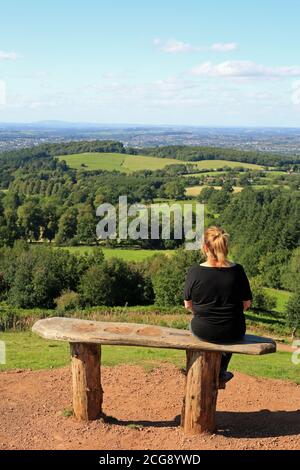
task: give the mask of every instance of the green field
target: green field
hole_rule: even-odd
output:
[[[214,186],[202,185],[198,185],[200,186],[196,186],[186,187],[186,196],[191,197],[195,197],[199,195],[202,191],[203,189],[207,187],[211,187],[217,190],[221,190],[222,188],[222,186]],[[233,188],[233,192],[236,193],[238,193],[242,191],[243,189],[243,187],[238,186],[234,186]]]
[[[7,361],[6,365],[0,365],[0,370],[19,369],[30,369],[34,370],[52,368],[64,366],[70,364],[69,346],[67,343],[52,341],[47,341],[37,336],[30,332],[10,332],[8,333],[0,333],[0,340],[5,341],[7,352]],[[139,364],[148,370],[159,366],[164,362],[169,362],[174,364],[178,367],[185,367],[185,351],[139,347],[111,346],[102,346],[102,362],[104,366],[113,366],[124,363],[129,364]],[[300,383],[299,366],[294,365],[291,361],[291,354],[287,352],[278,352],[274,354],[260,356],[234,355],[231,365],[231,370],[234,370],[255,376],[288,380]]]
[[[61,160],[65,160],[70,167],[75,169],[98,170],[104,170],[111,171],[115,170],[127,173],[131,173],[135,171],[144,170],[152,170],[161,169],[168,165],[175,164],[193,164],[200,169],[206,169],[211,170],[221,168],[225,166],[232,168],[241,167],[259,170],[263,168],[259,165],[238,162],[219,160],[208,160],[197,162],[186,162],[179,160],[168,158],[161,158],[149,156],[120,154],[118,153],[80,153],[82,154],[63,155],[57,157]]]
[[[287,302],[292,295],[292,293],[287,291],[277,289],[269,288],[264,288],[266,292],[270,294],[271,296],[275,297],[277,303],[275,308],[273,309],[277,312],[280,313],[284,313],[285,311],[285,307]]]
[[[204,169],[217,170],[224,167],[228,167],[232,168],[241,167],[246,168],[250,170],[262,170],[264,167],[260,165],[247,163],[233,161],[219,160],[202,160],[204,161],[194,162],[190,162],[188,163],[196,164],[197,168],[202,169],[200,170]],[[215,173],[214,171],[213,174]]]
[[[135,261],[139,262],[151,257],[157,254],[164,254],[168,256],[172,254],[172,250],[154,250],[122,248],[112,248],[100,247],[103,251],[105,258],[108,259],[115,257],[121,258],[125,261]],[[94,247],[90,246],[77,246],[73,247],[61,247],[73,253],[82,254],[87,253],[91,253]]]
[[[161,169],[170,164],[178,164],[178,160],[168,158],[164,159],[156,157],[149,157],[137,155],[130,155],[115,153],[82,153],[80,154],[74,154],[61,156],[57,157],[61,160],[65,160],[68,165],[72,168],[78,169],[95,170],[104,170],[111,171],[116,170],[121,172],[130,173],[136,171],[148,169],[151,170]]]

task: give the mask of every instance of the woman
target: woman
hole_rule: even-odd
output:
[[[194,313],[190,326],[191,332],[200,339],[211,342],[222,343],[237,341],[244,336],[246,329],[244,311],[250,307],[252,295],[248,279],[242,265],[231,262],[227,259],[229,235],[223,229],[214,226],[207,229],[204,234],[202,250],[207,260],[201,264],[194,264],[190,269],[186,278],[184,293],[184,299],[185,307]],[[226,383],[234,376],[231,372],[226,371],[232,354],[223,353],[221,361],[220,382]]]

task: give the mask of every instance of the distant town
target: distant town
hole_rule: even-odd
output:
[[[274,152],[289,155],[300,155],[300,128],[244,128],[173,126],[148,126],[119,124],[121,125],[74,123],[55,121],[44,121],[36,123],[19,124],[0,123],[0,152],[28,147],[33,147],[42,143],[53,143],[80,140],[110,139],[120,141],[125,145],[139,148],[169,145],[197,145],[234,148],[244,150],[253,150],[267,152]]]

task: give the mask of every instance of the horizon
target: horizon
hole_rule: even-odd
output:
[[[190,0],[183,4],[178,0],[166,0],[162,5],[158,0],[142,5],[136,0],[125,2],[116,0],[111,4],[89,0],[80,5],[56,0],[42,2],[12,0],[2,5],[2,15],[6,21],[1,25],[0,40],[0,122],[25,123],[44,121],[62,121],[111,125],[172,126],[186,126],[214,128],[298,128],[300,112],[300,61],[298,57],[300,4],[295,0],[289,0],[279,5],[270,0],[260,0],[242,4],[236,0],[221,1],[214,0],[209,5]]]
[[[41,124],[62,124],[74,126],[82,126],[86,125],[91,126],[107,126],[109,129],[109,126],[116,127],[120,126],[122,127],[126,126],[131,127],[162,128],[182,128],[211,129],[258,129],[267,129],[300,130],[300,126],[276,126],[262,125],[258,126],[236,125],[212,125],[182,124],[172,124],[168,123],[164,124],[128,122],[117,122],[113,123],[107,122],[74,121],[67,121],[56,119],[44,119],[46,120],[30,121],[0,121],[0,126],[4,125],[7,126],[12,125],[29,126],[33,126]]]

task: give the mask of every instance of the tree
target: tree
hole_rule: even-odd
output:
[[[108,261],[104,261],[102,264],[91,266],[83,275],[80,282],[79,292],[84,305],[91,306],[96,306],[105,305],[109,306],[142,305],[146,303],[150,300],[151,294],[149,290],[149,282],[138,269],[118,258],[113,258]]]
[[[77,238],[79,242],[87,244],[91,244],[95,243],[96,239],[96,221],[95,212],[93,208],[89,205],[85,205],[78,210],[77,223]]]
[[[165,195],[168,199],[173,199],[177,200],[184,199],[185,197],[185,188],[184,184],[178,181],[171,181],[167,183],[166,183],[163,188]]]
[[[296,291],[300,284],[300,247],[295,249],[292,253],[288,266],[286,266],[282,273],[281,281],[284,288],[291,291]]]
[[[224,211],[224,210],[229,203],[230,201],[230,192],[227,188],[222,188],[221,190],[217,190],[213,192],[210,198],[208,203],[213,212],[218,214]]]
[[[202,189],[201,192],[197,198],[199,202],[203,204],[207,204],[209,201],[211,197],[217,190],[212,187],[207,186]]]
[[[42,213],[37,199],[31,199],[27,201],[22,205],[18,209],[18,224],[20,227],[22,233],[24,234],[25,238],[31,241],[33,239],[37,241],[40,237],[40,230],[42,223]]]
[[[294,337],[297,331],[300,327],[300,291],[298,286],[298,290],[292,295],[287,303],[286,308],[286,312],[287,324],[292,330],[292,337]]]
[[[41,307],[50,308],[54,308],[54,299],[60,296],[61,292],[68,289],[73,290],[77,288],[79,277],[82,271],[80,261],[76,255],[73,255],[65,250],[55,250],[48,247],[36,247],[25,250],[16,246],[6,252],[4,259],[0,260],[0,268],[4,274],[4,280],[8,287],[8,299],[11,304],[17,307],[26,308]],[[14,258],[14,262],[10,261]]]
[[[51,241],[55,238],[56,233],[58,229],[58,218],[59,220],[58,214],[57,205],[51,202],[49,204],[49,202],[42,206],[42,213],[43,237]]]
[[[263,287],[261,283],[258,279],[253,279],[251,282],[251,289],[253,296],[253,300],[251,305],[251,309],[252,309],[259,312],[260,311],[270,311],[276,307],[277,301],[276,303],[276,298],[269,294]]]
[[[75,237],[77,229],[77,208],[71,207],[64,212],[60,218],[58,226],[58,230],[57,234],[55,238],[55,243],[59,245],[67,244],[71,240]]]
[[[162,306],[168,306],[183,305],[183,292],[186,275],[189,268],[193,263],[198,262],[202,259],[201,251],[188,251],[183,249],[179,249],[174,256],[157,271],[152,277],[153,286],[155,295],[155,303]]]

